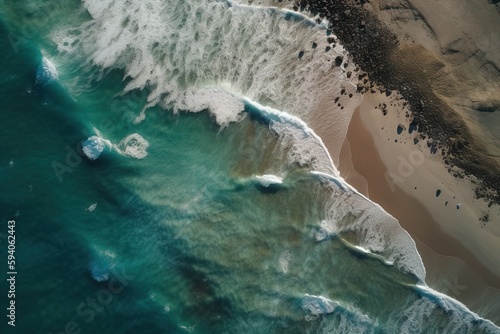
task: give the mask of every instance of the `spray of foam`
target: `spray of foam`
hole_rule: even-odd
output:
[[[264,118],[269,121],[269,128],[279,134],[281,147],[289,147],[288,154],[288,164],[297,163],[310,166],[313,170],[311,174],[330,186],[332,193],[329,201],[325,204],[327,209],[326,218],[320,224],[320,229],[312,234],[317,241],[321,241],[332,235],[338,235],[344,232],[355,231],[358,237],[356,247],[367,252],[372,252],[380,256],[385,263],[393,263],[403,271],[412,273],[418,277],[421,282],[425,281],[425,269],[415,244],[408,233],[402,228],[397,221],[380,207],[359,193],[342,179],[320,137],[299,118],[281,111],[262,106],[246,99],[245,103],[252,106]]]
[[[300,118],[308,122],[318,106],[326,106],[337,117],[339,138],[344,138],[352,112],[360,97],[355,95],[342,113],[336,106],[335,96],[355,86],[355,76],[349,80],[344,73],[353,69],[351,64],[343,70],[334,65],[336,56],[346,56],[346,52],[338,42],[329,52],[323,25],[315,26],[307,18],[301,21],[286,11],[274,8],[258,8],[251,5],[252,1],[239,1],[245,5],[229,2],[204,0],[194,1],[156,0],[140,1],[84,0],[84,6],[92,19],[77,26],[66,27],[56,31],[51,36],[59,51],[60,62],[79,65],[92,78],[99,79],[108,71],[115,69],[123,70],[128,83],[124,91],[149,88],[148,104],[135,121],[139,122],[146,117],[145,110],[154,105],[181,110],[197,112],[208,108],[221,126],[239,120],[244,107],[240,97],[245,96],[264,105],[283,110],[296,118],[278,117],[270,127],[295,145],[306,145],[291,150],[291,160],[317,162],[313,167],[319,176],[337,180],[331,200],[328,216],[321,224],[322,232],[317,234],[317,240],[322,240],[328,235],[350,230],[360,231],[359,246],[366,250],[384,254],[385,258],[416,274],[423,281],[425,272],[413,241],[391,216],[344,184],[324,147],[313,131],[296,121]],[[149,144],[137,133],[123,139],[119,145],[124,153],[136,158],[144,158]],[[318,298],[306,299],[302,307],[313,315],[329,313],[339,307],[335,302]],[[339,182],[347,187],[338,187]]]
[[[338,302],[325,297],[306,294],[301,300],[301,308],[306,313],[305,320],[308,321],[315,321],[322,316],[328,314],[333,314],[340,320],[336,325],[335,322],[321,322],[321,327],[316,331],[319,333],[330,333],[334,332],[345,333],[374,333],[375,326],[368,316],[364,314],[359,310],[351,306],[345,306]]]
[[[122,69],[129,80],[125,90],[150,88],[147,108],[156,105],[176,110],[197,111],[207,109],[214,114],[218,123],[223,125],[239,119],[238,114],[244,109],[238,96],[246,96],[254,101],[286,111],[307,121],[309,116],[319,104],[328,105],[333,111],[338,108],[333,101],[345,87],[354,87],[356,78],[348,79],[345,73],[353,64],[343,70],[335,65],[335,57],[341,56],[347,59],[346,52],[338,42],[329,52],[324,50],[333,46],[327,40],[325,27],[298,15],[292,16],[288,11],[275,8],[260,8],[227,2],[205,0],[195,1],[153,0],[143,1],[84,0],[84,6],[92,18],[76,27],[65,27],[54,32],[51,36],[60,52],[61,62],[84,64],[89,76],[99,78],[110,69]],[[359,99],[355,95],[342,113],[338,113],[339,132],[345,132],[352,112]],[[145,117],[144,110],[135,121],[141,121]]]
[[[36,83],[41,85],[45,85],[48,84],[53,81],[58,79],[58,75],[57,71],[55,67],[46,57],[42,57],[42,61],[36,72]]]
[[[142,159],[146,157],[148,153],[147,154],[147,149],[150,143],[137,133],[133,134],[129,135],[121,140],[118,146],[122,153],[131,157],[138,159]]]
[[[311,166],[314,171],[331,176],[340,187],[339,194],[350,187],[344,185],[329,153],[318,136],[305,124],[318,107],[330,106],[338,124],[337,131],[345,134],[357,97],[350,100],[353,105],[340,113],[334,101],[341,91],[354,85],[344,72],[350,68],[343,69],[335,65],[335,57],[340,56],[347,58],[341,45],[337,43],[333,49],[326,51],[332,45],[327,41],[325,27],[303,17],[279,9],[242,6],[225,2],[204,0],[194,2],[156,0],[124,2],[109,0],[84,0],[84,6],[92,18],[77,27],[64,28],[53,33],[52,37],[60,52],[61,62],[87,64],[89,74],[99,77],[112,69],[122,69],[129,80],[124,91],[149,88],[150,92],[146,108],[154,105],[181,110],[196,112],[208,109],[222,126],[240,119],[246,103],[253,103],[270,121],[270,128],[280,135],[283,146],[288,146],[289,161]],[[358,245],[368,250],[381,253],[391,244],[382,234],[388,232],[390,236],[398,235],[397,246],[389,247],[402,267],[415,273],[421,278],[425,277],[425,272],[413,242],[407,234],[393,232],[400,226],[392,219],[387,227],[381,226],[387,221],[385,213],[380,208],[366,209],[365,218],[372,213],[373,223],[345,224],[343,219],[354,205],[346,205],[333,198],[331,208],[345,207],[345,210],[332,209],[333,213],[329,220],[335,232],[357,228],[364,231]],[[123,153],[142,160],[147,154],[148,142],[137,133],[123,139],[118,146]],[[140,122],[146,115],[144,109],[135,121]]]
[[[389,327],[384,331],[392,333],[418,333],[435,332],[437,326],[440,333],[470,333],[475,332],[497,334],[499,329],[491,321],[483,319],[468,310],[465,306],[449,297],[432,290],[425,286],[416,286],[420,292],[427,291],[417,300],[409,300],[404,307],[389,314],[390,321],[386,322]],[[321,322],[318,333],[377,333],[377,319],[371,319],[356,308],[325,297],[306,294],[301,300],[301,308],[306,313],[305,320],[310,321],[319,321],[321,316],[329,314],[337,316],[338,322]],[[446,321],[440,323],[428,321],[437,314],[446,314]],[[435,302],[436,298],[443,300]]]
[[[327,240],[329,236],[338,235],[352,230],[356,233],[355,247],[358,251],[373,253],[381,257],[386,264],[393,264],[403,271],[413,273],[421,283],[425,282],[426,271],[413,239],[399,224],[397,220],[391,216],[378,205],[370,201],[341,179],[337,179],[337,182],[331,183],[332,195],[326,205],[327,209],[325,219],[320,222],[318,230],[313,232],[313,237],[318,241]],[[338,187],[338,181],[344,185],[344,190]]]
[[[311,295],[306,294],[302,299],[302,309],[307,312],[314,317],[316,317],[322,314],[328,314],[333,312],[339,305],[338,303],[324,297]]]
[[[265,7],[282,8],[291,10],[293,7],[294,2],[285,2],[278,0],[279,1],[273,0],[261,0],[257,1],[251,0],[231,0],[233,1],[228,0],[228,2],[232,4],[236,4],[240,6],[252,6]]]
[[[289,163],[298,163],[302,165],[310,165],[316,172],[331,176],[334,178],[341,176],[336,168],[328,151],[321,138],[300,118],[282,111],[260,105],[258,102],[250,101],[247,97],[244,102],[254,108],[261,116],[269,121],[269,128],[279,135],[282,147],[289,147],[288,154],[288,159]]]
[[[95,160],[100,157],[101,153],[106,149],[111,149],[112,145],[110,141],[106,139],[96,136],[90,136],[86,141],[82,142],[82,150],[85,155],[91,160]]]
[[[253,178],[263,186],[265,187],[269,187],[271,185],[275,185],[282,184],[283,180],[281,177],[275,175],[269,174],[266,174],[262,175],[258,175]]]
[[[446,314],[447,321],[439,327],[439,333],[469,333],[473,332],[488,333],[494,334],[499,333],[499,328],[494,325],[491,321],[484,319],[469,310],[461,303],[424,285],[411,286],[422,296],[417,300],[410,301],[401,309],[389,315],[394,328],[389,328],[389,332],[410,333],[421,333],[435,331],[436,324],[427,320],[436,314]]]

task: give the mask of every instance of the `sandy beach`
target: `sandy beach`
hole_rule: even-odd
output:
[[[330,20],[332,30],[364,73],[359,76],[358,91],[362,93],[373,92],[376,86],[388,93],[397,92],[403,96],[409,107],[414,122],[422,133],[431,138],[436,149],[443,150],[449,163],[461,168],[464,174],[476,176],[479,181],[476,190],[478,197],[488,197],[491,202],[500,203],[500,170],[498,150],[500,141],[498,135],[499,118],[497,112],[500,108],[500,48],[498,36],[500,32],[500,6],[492,2],[476,0],[457,3],[449,0],[430,1],[426,0],[378,0],[357,2],[348,0],[319,2],[302,0],[300,8],[313,14],[323,15]]]
[[[500,211],[499,117],[497,113],[500,108],[500,4],[490,1],[475,0],[457,3],[450,0],[377,0],[357,2],[347,0],[321,2],[301,1],[300,9],[324,16],[330,20],[332,29],[359,67],[357,90],[364,97],[352,118],[346,140],[341,144],[321,126],[319,119],[328,119],[329,115],[316,116],[312,126],[333,154],[341,147],[338,164],[341,175],[352,185],[395,217],[414,239],[427,270],[427,282],[431,287],[455,297],[480,314],[500,314],[497,304],[500,299]]]
[[[487,201],[475,198],[472,181],[468,178],[460,179],[449,173],[439,154],[432,154],[430,149],[417,131],[409,133],[410,122],[402,105],[402,101],[384,94],[365,94],[363,101],[354,113],[341,155],[340,171],[346,181],[354,185],[361,185],[360,191],[379,204],[399,221],[400,225],[408,231],[415,240],[428,273],[427,282],[433,288],[452,295],[469,306],[479,302],[494,305],[500,296],[500,268],[497,255],[500,251],[500,231],[497,226],[500,219],[500,211],[497,205],[489,207]],[[480,220],[488,214],[488,223]],[[415,145],[414,139],[420,140]],[[385,104],[386,108],[378,107]]]
[[[455,256],[465,259],[469,258],[468,252],[477,259],[477,265],[473,265],[474,261],[468,261],[475,269],[480,271],[489,283],[500,287],[500,267],[497,256],[500,250],[500,229],[498,223],[500,219],[500,211],[497,205],[489,206],[487,200],[474,198],[474,177],[457,178],[450,174],[439,153],[431,154],[432,149],[417,131],[411,131],[409,119],[399,102],[380,94],[365,95],[363,102],[356,111],[350,126],[348,138],[350,142],[354,167],[368,182],[369,196],[397,218],[408,231],[440,254]],[[378,106],[386,104],[387,108],[383,110]],[[480,269],[479,262],[485,270]]]

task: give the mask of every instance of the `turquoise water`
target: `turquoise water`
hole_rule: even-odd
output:
[[[296,50],[287,48],[326,34],[324,28],[275,10],[248,7],[222,2],[128,2],[123,13],[120,3],[87,1],[61,5],[50,1],[17,3],[11,0],[2,6],[0,89],[1,105],[0,211],[5,233],[8,219],[16,219],[16,328],[1,322],[2,333],[59,333],[63,332],[128,333],[498,333],[499,329],[453,300],[425,287],[425,271],[411,239],[386,213],[344,184],[319,139],[297,116],[307,120],[308,97],[319,80],[303,80],[304,69],[295,63]],[[91,160],[82,151],[82,142],[95,135],[110,141],[96,160]],[[306,72],[321,69],[321,55],[307,61]],[[272,62],[287,62],[286,70],[273,69]],[[152,28],[142,25],[145,13]],[[204,50],[197,59],[194,50]],[[135,141],[124,140],[135,133]],[[8,288],[2,280],[2,294]],[[2,260],[7,256],[2,245]],[[151,35],[159,39],[145,41]],[[288,51],[295,60],[287,60]]]

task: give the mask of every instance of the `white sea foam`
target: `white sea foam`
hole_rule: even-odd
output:
[[[372,333],[374,332],[374,326],[373,321],[359,310],[351,306],[343,306],[340,302],[334,301],[325,297],[306,294],[301,301],[301,308],[306,312],[305,321],[314,321],[323,315],[334,314],[339,321],[340,322],[334,325],[334,322],[322,322],[321,326],[327,326],[317,330],[318,333]]]
[[[246,98],[246,103],[251,105],[268,121],[271,129],[280,135],[281,146],[289,148],[289,163],[298,163],[308,165],[312,168],[311,175],[318,177],[327,184],[331,184],[332,194],[330,201],[326,205],[327,212],[325,220],[321,222],[321,228],[315,232],[314,238],[318,241],[323,240],[332,235],[338,235],[344,232],[354,231],[358,237],[356,246],[381,257],[386,264],[394,264],[404,271],[415,274],[421,281],[425,281],[425,269],[414,242],[406,231],[402,229],[398,222],[380,207],[359,193],[342,179],[320,137],[304,122],[297,117],[271,108],[262,106]]]
[[[84,0],[84,6],[93,19],[78,26],[63,28],[53,33],[52,38],[56,42],[62,61],[88,64],[88,75],[98,78],[108,69],[121,68],[130,80],[125,90],[151,88],[148,107],[156,104],[177,110],[197,111],[209,108],[221,125],[238,119],[238,113],[242,111],[241,102],[232,96],[246,96],[254,101],[287,111],[306,120],[320,102],[332,110],[338,109],[333,100],[345,86],[354,86],[341,68],[335,66],[335,58],[340,55],[347,59],[344,48],[338,43],[327,53],[324,48],[332,45],[326,41],[325,26],[303,18],[301,23],[287,15],[287,11],[276,9],[265,9],[209,0],[191,1],[157,0],[125,2],[109,0]],[[349,118],[353,108],[347,108],[339,117]],[[302,58],[297,57],[300,51],[304,52]],[[137,120],[144,118],[144,110]],[[317,44],[316,49],[311,47],[313,42]],[[353,97],[354,105],[359,97]],[[340,132],[347,131],[339,127]]]
[[[263,106],[256,102],[245,98],[245,102],[253,107],[263,117],[268,120],[270,129],[280,135],[281,146],[290,148],[288,152],[290,164],[295,162],[304,165],[309,165],[319,173],[323,173],[323,175],[333,175],[340,178],[340,175],[333,162],[330,155],[321,138],[302,120],[298,117],[279,110]]]
[[[121,140],[118,146],[122,153],[137,159],[142,159],[146,157],[148,153],[147,154],[147,149],[150,143],[137,133],[133,134],[129,135]]]
[[[475,332],[488,333],[494,334],[499,333],[499,329],[490,321],[482,318],[468,309],[465,305],[450,297],[434,290],[425,285],[417,285],[416,289],[422,294],[422,298],[410,302],[401,310],[397,310],[391,317],[394,324],[393,331],[406,334],[414,334],[426,332],[429,327],[435,330],[433,324],[428,324],[428,319],[434,314],[445,313],[447,318],[446,326],[442,326],[439,330],[440,333],[446,333],[455,334]],[[482,324],[478,329],[478,323]]]
[[[275,175],[267,174],[266,174],[259,176],[255,176],[255,180],[265,187],[270,187],[268,186],[273,185],[282,184],[283,180],[282,178]]]
[[[138,115],[137,122],[144,120],[146,108],[156,105],[171,109],[196,112],[207,109],[213,114],[220,125],[240,120],[245,101],[260,106],[266,116],[271,119],[270,128],[279,134],[282,144],[291,144],[289,160],[312,166],[314,175],[333,185],[327,213],[315,237],[318,242],[347,231],[355,231],[358,238],[356,246],[366,252],[380,254],[386,261],[414,274],[424,282],[425,271],[412,239],[384,210],[355,191],[340,178],[334,163],[337,159],[331,157],[318,136],[307,125],[317,108],[326,108],[338,124],[330,133],[339,139],[338,152],[359,95],[345,102],[345,110],[341,111],[334,101],[342,89],[354,87],[356,75],[349,80],[343,70],[333,65],[335,57],[341,55],[347,60],[345,52],[339,42],[329,53],[324,51],[327,44],[323,25],[315,26],[309,21],[297,22],[283,11],[236,5],[229,2],[202,0],[197,1],[151,0],[144,1],[84,0],[85,7],[92,18],[88,22],[62,28],[51,35],[60,53],[60,61],[78,64],[92,78],[98,79],[110,69],[122,69],[127,79],[126,91],[149,88],[148,106]],[[303,309],[315,316],[334,312],[341,305],[324,297],[306,296],[302,304]],[[146,157],[149,143],[136,133],[123,139],[118,146],[123,153],[139,159]],[[311,49],[312,42],[317,43],[317,48]],[[240,96],[246,96],[248,100],[240,100]],[[275,109],[287,111],[278,113]]]
[[[106,139],[96,136],[90,136],[86,141],[82,142],[82,150],[85,155],[91,160],[95,160],[100,157],[101,153],[106,149],[111,149],[112,145],[110,141]]]
[[[341,178],[338,171],[337,172],[335,176],[322,172],[320,172],[315,170],[310,172],[313,175],[317,176],[321,179],[325,180],[329,182],[335,183],[341,190],[346,191],[346,184],[343,179],[344,178]],[[350,189],[353,190],[355,189]]]
[[[273,0],[260,0],[256,3],[255,1],[251,0],[228,0],[229,3],[233,4],[237,4],[241,6],[253,6],[261,8],[263,7],[284,8],[291,10],[293,8],[294,2],[288,1],[288,2]],[[297,13],[297,15],[301,15],[302,14]]]
[[[302,304],[301,306],[303,310],[308,312],[311,316],[317,316],[323,314],[328,314],[334,312],[335,308],[339,306],[339,303],[333,301],[329,299],[322,296],[318,296],[306,294],[302,299]]]
[[[359,95],[343,100],[346,108],[342,112],[334,101],[342,89],[355,90],[356,75],[348,79],[344,71],[354,70],[352,62],[345,70],[335,66],[335,57],[342,56],[349,63],[348,55],[339,43],[327,53],[324,48],[333,46],[327,40],[325,27],[299,16],[290,16],[283,10],[240,5],[217,1],[201,0],[196,2],[155,0],[126,2],[107,0],[85,0],[83,4],[93,19],[76,27],[65,28],[51,34],[60,52],[61,61],[89,64],[88,73],[98,77],[110,69],[121,69],[129,79],[125,91],[149,87],[148,106],[159,105],[166,108],[196,112],[207,109],[213,114],[219,124],[224,125],[240,119],[245,103],[253,106],[268,120],[271,130],[279,134],[281,147],[290,147],[287,151],[289,162],[308,166],[326,180],[334,181],[339,189],[332,196],[327,220],[329,225],[325,231],[339,232],[353,230],[360,236],[359,245],[423,279],[425,271],[412,239],[383,210],[360,196],[341,179],[331,156],[319,136],[306,124],[320,107],[335,115],[336,127],[327,130],[339,139],[338,152]],[[118,145],[124,153],[136,158],[145,158],[148,144],[142,137],[128,136]],[[136,119],[137,123],[146,117],[145,108]],[[352,221],[348,218],[351,211],[357,212],[357,218]]]
[[[244,109],[244,104],[240,97],[233,94],[225,90],[213,88],[203,88],[199,89],[187,88],[176,104],[178,109],[193,112],[199,112],[205,110],[212,111],[217,123],[224,126],[232,122],[236,122],[240,120],[242,116],[241,113]]]
[[[406,231],[401,227],[397,221],[380,207],[363,196],[344,183],[347,190],[340,190],[336,184],[332,187],[333,193],[327,206],[326,219],[320,223],[320,229],[314,236],[316,240],[324,240],[327,236],[340,235],[346,232],[353,231],[356,235],[355,246],[360,250],[378,255],[387,264],[394,265],[406,272],[413,273],[421,282],[425,281],[426,272],[414,241]]]
[[[37,70],[36,75],[36,83],[39,84],[44,85],[58,79],[58,75],[57,71],[55,67],[46,57],[42,57],[42,61]]]

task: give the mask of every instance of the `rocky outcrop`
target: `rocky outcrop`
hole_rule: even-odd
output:
[[[308,11],[320,18],[329,18],[330,28],[348,51],[356,63],[367,74],[365,78],[360,77],[358,91],[362,92],[378,90],[385,93],[397,90],[408,103],[413,121],[421,133],[433,139],[436,151],[443,152],[443,159],[464,170],[464,174],[473,174],[482,181],[482,186],[493,189],[492,194],[500,193],[500,165],[487,148],[484,141],[474,133],[463,118],[464,108],[471,110],[491,110],[500,103],[490,92],[500,86],[500,72],[496,66],[496,55],[487,53],[492,49],[491,45],[483,45],[470,55],[464,52],[469,42],[456,40],[445,44],[444,49],[439,45],[438,36],[441,42],[445,41],[443,30],[435,29],[432,23],[432,18],[428,19],[417,9],[412,1],[402,0],[382,0],[378,1],[350,0],[302,0],[296,2],[294,9],[300,11]],[[403,18],[409,22],[417,20],[427,35],[416,41],[410,37],[393,30],[396,25],[387,15],[389,22],[382,19],[381,11],[391,11],[395,13],[392,18]],[[464,64],[464,56],[471,63],[461,67],[456,64]],[[489,87],[485,84],[484,73],[488,74]],[[500,196],[493,195],[493,200],[500,203]],[[436,43],[427,43],[425,38]]]

